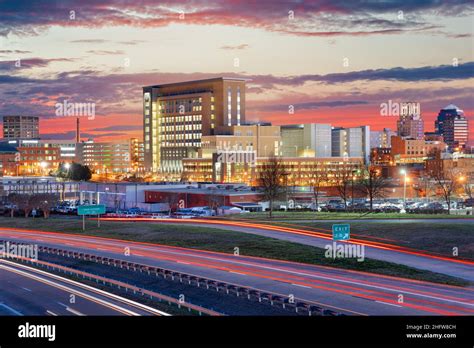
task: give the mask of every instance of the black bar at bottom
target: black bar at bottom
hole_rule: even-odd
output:
[[[19,346],[31,346],[37,343],[44,345],[70,344],[79,345],[91,344],[106,345],[129,344],[134,347],[149,344],[159,344],[214,345],[250,344],[263,345],[281,344],[290,346],[311,344],[338,345],[373,345],[412,346],[416,347],[429,346],[471,347],[474,340],[474,317],[427,317],[423,316],[401,317],[346,317],[0,317],[0,347]],[[46,338],[22,338],[18,336],[19,326],[27,323],[37,325],[55,325],[55,339],[52,343]]]

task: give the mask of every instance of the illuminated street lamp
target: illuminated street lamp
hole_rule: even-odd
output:
[[[40,161],[40,166],[42,169],[41,175],[44,175],[44,172],[46,168],[48,165],[48,163],[43,161],[41,163]]]
[[[404,185],[403,194],[404,210],[406,210],[406,190],[407,176],[407,171],[405,169],[401,169],[400,172],[403,176],[404,174]]]

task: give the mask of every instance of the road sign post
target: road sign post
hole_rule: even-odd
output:
[[[97,215],[98,217],[98,227],[100,227],[100,214],[104,214],[106,212],[106,208],[105,205],[98,204],[96,205],[82,205],[78,206],[77,213],[78,215],[82,215],[83,219],[83,232],[85,229],[85,216],[88,215]]]
[[[349,240],[350,238],[350,225],[348,224],[333,224],[332,226],[333,240],[337,241],[344,240]]]

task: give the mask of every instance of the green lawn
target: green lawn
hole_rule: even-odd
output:
[[[95,221],[87,221],[87,230],[83,233],[81,220],[58,218],[50,219],[14,218],[0,217],[0,226],[6,228],[11,227],[91,235],[127,240],[157,243],[161,244],[229,253],[234,253],[234,247],[238,247],[241,255],[268,257],[269,258],[358,270],[375,273],[463,286],[469,285],[464,280],[449,276],[382,261],[366,259],[362,262],[358,262],[354,259],[331,259],[324,256],[324,249],[299,244],[261,236],[206,227],[186,226],[174,224],[149,223],[141,222],[102,222],[101,228],[97,228]]]
[[[448,257],[453,257],[453,248],[457,247],[458,256],[462,258],[474,259],[474,224],[459,222],[454,223],[425,221],[421,222],[401,221],[388,220],[384,221],[370,222],[364,221],[350,221],[351,235],[354,238],[407,247],[417,250],[441,254]],[[288,222],[278,221],[266,222],[272,225],[297,228],[302,227],[331,235],[333,222],[325,222],[324,220],[315,222],[301,221],[294,221]]]
[[[472,215],[424,214],[410,214],[388,213],[368,213],[332,212],[292,211],[274,211],[272,220],[282,220],[286,221],[295,220],[329,220],[336,219],[334,220],[355,219],[456,219],[467,218],[474,219]],[[257,213],[252,213],[231,215],[225,218],[233,219],[269,220],[268,212],[259,212]]]

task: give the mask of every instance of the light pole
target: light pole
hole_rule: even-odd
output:
[[[403,176],[404,174],[404,180],[403,197],[403,202],[404,210],[406,210],[406,191],[407,175],[407,171],[404,169],[403,168],[400,172]]]

